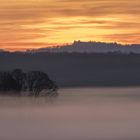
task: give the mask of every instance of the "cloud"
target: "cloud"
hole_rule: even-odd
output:
[[[61,43],[68,43],[76,39],[94,40],[99,40],[103,41],[109,37],[110,41],[116,40],[123,43],[127,42],[131,42],[140,43],[137,36],[130,36],[129,40],[124,37],[128,38],[127,34],[133,34],[139,29],[140,25],[140,0],[135,0],[131,1],[125,0],[79,0],[0,0],[0,29],[1,33],[0,38],[0,48],[6,47],[1,44],[6,44],[7,41],[11,43],[11,47],[15,41],[15,48],[19,45],[17,42],[24,43],[22,44],[29,48],[33,46],[32,42],[38,42],[38,47],[40,47],[39,42],[48,43],[56,43],[61,41]],[[122,33],[122,39],[118,35]],[[28,43],[28,45],[25,45],[26,40]],[[136,33],[140,35],[140,32]]]
[[[124,42],[127,44],[136,44],[134,43],[139,42],[140,38],[140,33],[138,32],[139,33],[135,32],[137,33],[125,33],[127,34],[123,33],[121,34],[117,33],[119,34],[114,34],[103,36],[103,39],[104,37],[107,41],[112,40],[114,40],[114,42],[121,42],[119,43]]]

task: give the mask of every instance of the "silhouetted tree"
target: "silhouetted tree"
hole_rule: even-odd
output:
[[[43,72],[37,71],[32,71],[28,73],[27,76],[27,86],[28,84],[27,90],[28,88],[31,93],[32,94],[36,96],[40,95],[38,94],[43,90],[47,90],[45,91],[49,90],[50,92],[52,91],[56,91],[57,89],[57,87],[55,83],[51,80],[49,78],[47,74]]]
[[[57,87],[55,83],[51,80],[49,78],[47,74],[43,72],[37,71],[33,71],[26,73],[22,72],[22,70],[18,69],[16,69],[11,72],[12,73],[6,72],[1,72],[0,75],[0,91],[3,91],[3,93],[7,91],[13,91],[19,93],[22,91],[30,92],[30,95],[39,96],[42,90],[43,92],[43,90],[47,93],[45,94],[50,94],[57,91]]]
[[[26,74],[24,72],[23,73],[21,69],[16,69],[14,70],[13,70],[11,74],[13,79],[15,80],[16,84],[16,91],[19,91],[24,90],[25,86],[26,78]]]
[[[11,74],[7,72],[1,72],[0,75],[0,91],[4,91],[2,92],[9,91],[15,91],[17,86],[16,83],[16,82],[13,78]]]

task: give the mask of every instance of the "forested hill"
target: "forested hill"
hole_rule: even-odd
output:
[[[74,41],[71,45],[57,46],[56,47],[42,48],[33,50],[29,50],[26,52],[80,52],[85,53],[83,52],[94,53],[92,52],[99,53],[116,52],[127,53],[133,52],[134,53],[140,53],[140,44],[123,45],[122,44],[112,43],[96,42],[88,42]]]
[[[39,70],[48,73],[48,74],[52,80],[56,81],[59,87],[66,86],[64,87],[73,86],[140,86],[140,55],[131,53],[131,54],[108,53],[104,54],[89,53],[33,53],[29,54],[25,53],[0,53],[0,71],[3,71],[12,70],[16,68],[20,68],[24,70],[24,71],[35,70]]]

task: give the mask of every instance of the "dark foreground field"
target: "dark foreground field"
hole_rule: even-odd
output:
[[[33,53],[29,54],[21,53],[1,53],[0,56],[0,70],[3,71],[12,70],[16,68],[20,68],[26,71],[31,70],[38,70],[46,72],[50,77],[52,79],[57,83],[59,87],[82,86],[139,86],[140,84],[140,55],[138,54],[127,54],[113,53],[101,54],[89,53],[91,54],[85,53]]]

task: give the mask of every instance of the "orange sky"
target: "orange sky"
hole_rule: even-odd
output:
[[[122,43],[140,43],[140,0],[0,0],[0,49],[15,50],[24,50],[30,48],[37,48],[55,45],[56,44],[70,43],[74,41],[72,40],[91,41],[89,40],[96,41],[117,42]]]

